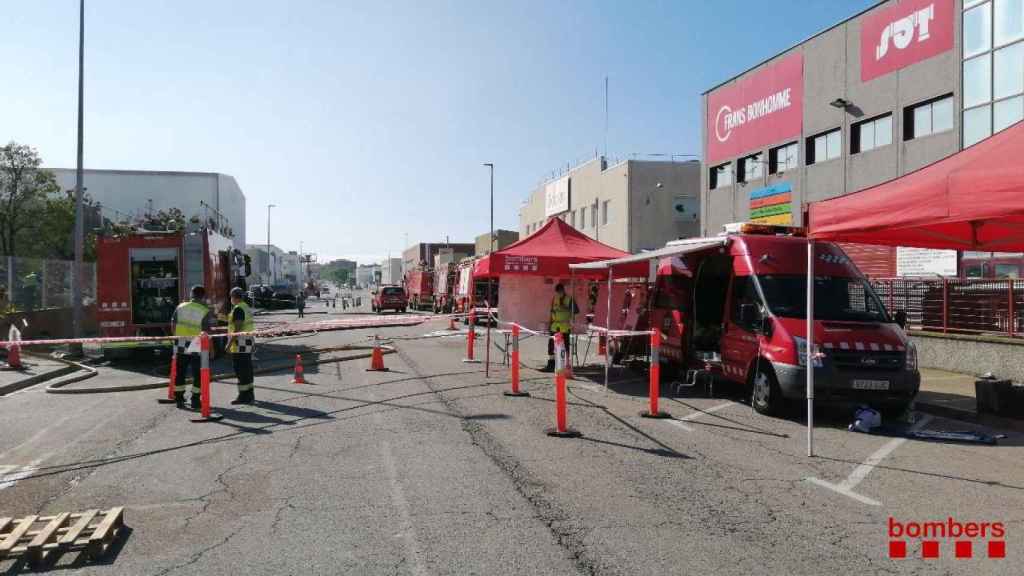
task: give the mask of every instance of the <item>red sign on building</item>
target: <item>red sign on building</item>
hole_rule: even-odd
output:
[[[876,12],[863,19],[860,38],[861,81],[865,82],[950,50],[953,46],[954,24],[954,0],[906,0]]]
[[[795,53],[769,65],[757,72],[709,94],[707,101],[707,162],[710,164],[792,138],[798,138],[802,132],[803,99],[803,54]]]

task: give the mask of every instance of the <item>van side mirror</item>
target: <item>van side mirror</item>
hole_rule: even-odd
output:
[[[759,315],[759,310],[756,304],[750,303],[745,303],[740,305],[740,316],[739,320],[741,325],[750,327],[758,325]]]
[[[905,330],[907,323],[907,315],[905,310],[897,310],[894,315],[894,320],[896,324]]]

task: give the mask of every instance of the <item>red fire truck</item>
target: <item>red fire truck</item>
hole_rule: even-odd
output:
[[[102,337],[162,336],[170,335],[171,317],[177,305],[188,298],[192,285],[203,285],[206,290],[206,301],[221,322],[225,322],[230,307],[229,290],[236,286],[245,289],[250,266],[247,258],[234,247],[230,239],[210,229],[204,228],[189,232],[142,232],[97,238],[97,318]],[[104,355],[113,356],[142,348],[163,348],[171,346],[170,340],[107,344],[103,347]]]
[[[405,289],[408,299],[409,307],[415,310],[427,310],[432,308],[433,304],[433,272],[428,269],[416,269],[408,272],[405,277]]]

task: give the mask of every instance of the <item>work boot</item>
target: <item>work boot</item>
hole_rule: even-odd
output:
[[[255,399],[254,390],[250,390],[245,393],[245,397],[243,403],[251,405],[255,403]]]
[[[199,394],[192,394],[190,399],[191,401],[191,408],[194,410],[201,410],[201,398]]]
[[[235,405],[246,404],[246,392],[239,392],[237,397],[234,400],[230,401],[230,404]]]
[[[541,369],[541,372],[554,372],[555,368],[555,363],[554,358],[549,358],[545,367]]]
[[[174,395],[175,402],[178,409],[185,409],[185,403],[184,392],[176,392]]]

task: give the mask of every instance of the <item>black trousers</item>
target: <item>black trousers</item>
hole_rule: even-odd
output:
[[[554,332],[548,340],[548,356],[554,356],[555,352],[554,343],[555,341]],[[566,347],[568,347],[570,343],[570,331],[568,330],[561,331],[563,337],[563,341]]]
[[[191,368],[191,375],[193,379],[192,391],[195,395],[200,393],[200,378],[201,362],[199,354],[184,354],[180,353],[176,355],[176,368],[175,393],[184,393],[186,390],[186,375]]]
[[[232,356],[233,367],[238,381],[238,386],[239,392],[252,391],[253,387],[254,378],[253,374],[252,353],[233,353]]]

